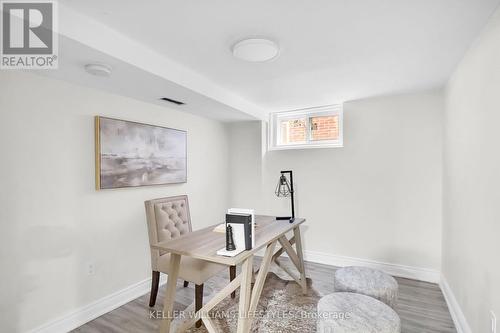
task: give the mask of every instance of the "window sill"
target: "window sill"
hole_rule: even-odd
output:
[[[308,144],[298,145],[280,146],[268,147],[268,151],[290,150],[292,150],[311,149],[332,148],[343,148],[343,144],[341,143],[333,143],[329,144]]]

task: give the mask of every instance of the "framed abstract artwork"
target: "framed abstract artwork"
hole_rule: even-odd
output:
[[[95,116],[95,141],[96,189],[106,189],[182,183],[187,181],[187,131],[122,120]]]

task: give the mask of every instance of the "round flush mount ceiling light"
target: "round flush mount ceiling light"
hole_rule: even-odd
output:
[[[88,64],[84,66],[86,72],[92,75],[103,77],[107,77],[111,75],[112,70],[111,66],[105,64],[97,63],[91,63],[93,64]]]
[[[233,55],[235,57],[242,60],[252,62],[263,62],[271,60],[275,58],[279,55],[279,47],[277,43],[268,39],[262,38],[249,38],[240,41],[235,44],[232,49]]]

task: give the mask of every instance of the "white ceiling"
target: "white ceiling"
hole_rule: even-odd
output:
[[[63,3],[76,12],[84,15],[150,49],[157,54],[206,80],[204,86],[191,87],[186,75],[178,75],[177,80],[186,79],[180,85],[218,101],[233,109],[255,114],[261,111],[268,112],[323,105],[380,95],[431,89],[443,86],[453,70],[498,4],[499,0],[315,0],[192,1],[187,0],[175,1],[71,0],[67,0]],[[281,56],[268,63],[246,63],[232,57],[230,48],[233,43],[247,36],[267,36],[281,45]],[[174,81],[167,73],[158,76]]]

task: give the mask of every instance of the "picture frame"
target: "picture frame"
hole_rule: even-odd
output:
[[[137,187],[183,183],[187,182],[187,132],[183,130],[125,120],[99,116],[95,116],[94,120],[95,128],[95,182],[96,190]]]

